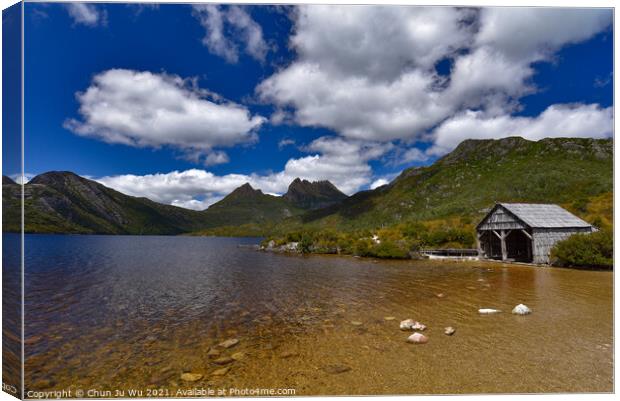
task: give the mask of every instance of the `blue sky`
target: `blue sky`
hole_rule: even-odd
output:
[[[576,9],[481,9],[313,6],[294,8],[259,6],[220,6],[26,3],[25,8],[25,93],[26,173],[37,174],[51,170],[69,170],[95,179],[122,192],[201,210],[246,181],[268,193],[282,193],[293,178],[328,179],[349,193],[386,183],[404,168],[431,163],[467,138],[497,138],[516,134],[534,140],[550,136],[609,137],[612,133],[612,10]]]

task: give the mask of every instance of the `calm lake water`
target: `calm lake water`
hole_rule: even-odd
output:
[[[257,239],[229,238],[132,236],[60,236],[30,235],[26,237],[26,346],[25,390],[95,389],[99,391],[133,390],[162,389],[159,396],[179,396],[178,389],[203,388],[293,388],[297,395],[342,394],[397,394],[511,392],[613,392],[613,273],[470,262],[409,261],[391,262],[332,256],[290,256],[259,252],[238,246],[256,244]],[[428,344],[415,345],[404,342],[410,333],[399,331],[399,321],[410,317],[427,325]],[[534,310],[530,316],[514,316],[509,311],[520,302]],[[193,383],[180,379],[184,371],[204,376]],[[478,308],[502,309],[500,314],[485,316],[477,315]],[[240,342],[229,350],[215,345],[233,337]],[[5,237],[5,253],[19,236]],[[457,328],[452,337],[443,334],[446,325]],[[210,349],[221,353],[217,356],[209,355]]]

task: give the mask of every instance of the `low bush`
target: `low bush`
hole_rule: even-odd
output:
[[[575,234],[566,239],[557,243],[551,251],[551,261],[553,265],[560,266],[582,267],[593,268],[613,268],[613,233],[609,230],[603,230],[589,234]]]

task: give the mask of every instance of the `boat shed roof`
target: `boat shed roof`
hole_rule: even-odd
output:
[[[541,204],[519,203],[497,203],[493,209],[489,213],[482,221],[479,227],[483,225],[489,216],[490,216],[500,207],[531,228],[583,228],[592,227],[590,224],[569,212],[556,204]]]
[[[586,227],[591,227],[590,224],[569,212],[558,205],[554,204],[539,204],[517,203],[499,203],[502,206],[532,228],[563,228]]]

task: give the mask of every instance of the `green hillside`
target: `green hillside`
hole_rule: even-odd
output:
[[[131,234],[176,234],[196,230],[204,226],[207,218],[203,213],[172,206],[160,204],[147,199],[128,196],[70,172],[49,172],[35,177],[24,186],[25,231],[38,233]],[[3,180],[3,231],[20,231],[20,185]]]
[[[221,200],[202,212],[206,218],[206,222],[200,231],[192,234],[199,235],[220,235],[259,236],[268,233],[268,229],[281,220],[302,213],[304,210],[292,204],[282,197],[265,194],[253,188],[247,183],[232,192]]]
[[[376,228],[411,222],[441,220],[456,218],[468,220],[480,218],[495,202],[525,202],[558,203],[570,208],[574,205],[587,203],[591,198],[613,191],[613,144],[611,139],[600,140],[577,138],[545,139],[537,142],[529,141],[518,136],[499,140],[468,140],[463,142],[452,152],[430,166],[406,169],[390,184],[371,191],[361,192],[332,207],[309,212],[298,218],[288,220],[277,229],[284,231],[301,227],[328,228],[343,230]]]

